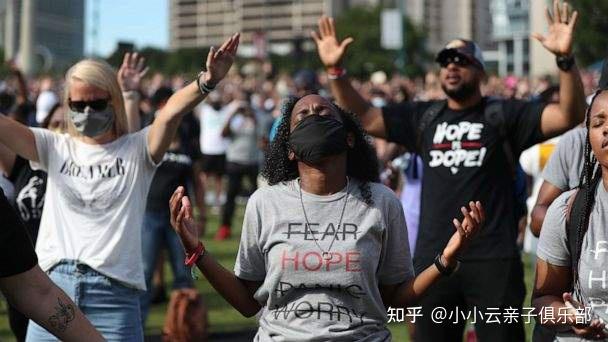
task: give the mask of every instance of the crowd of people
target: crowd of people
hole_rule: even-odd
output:
[[[461,341],[465,322],[437,325],[432,318],[433,308],[480,310],[507,308],[522,311],[526,290],[532,291],[532,306],[538,311],[533,340],[604,339],[607,296],[603,269],[605,213],[607,177],[608,122],[603,104],[608,104],[600,74],[577,69],[572,45],[578,13],[556,0],[547,14],[549,32],[535,37],[556,59],[559,75],[536,78],[490,76],[479,48],[472,40],[454,39],[436,54],[436,66],[420,79],[377,71],[365,80],[351,79],[343,65],[354,36],[341,41],[332,18],[322,17],[313,37],[324,71],[300,70],[292,75],[276,71],[270,63],[257,61],[233,66],[240,38],[237,33],[209,52],[202,72],[195,77],[149,74],[143,56],[128,52],[116,71],[104,61],[86,59],[72,66],[63,80],[46,77],[27,79],[15,64],[0,86],[0,203],[3,220],[0,235],[4,260],[0,273],[0,288],[8,299],[11,330],[19,341],[84,340],[141,341],[149,309],[163,286],[163,262],[171,264],[174,290],[196,287],[190,269],[197,266],[216,291],[244,316],[258,315],[257,340],[391,340],[387,326],[387,308],[419,306],[422,315],[408,325],[412,341]],[[495,323],[479,320],[474,325],[478,340],[525,341],[523,320]],[[223,268],[204,247],[212,229],[216,240],[234,239],[234,227],[243,227],[234,272]],[[537,255],[534,288],[525,289],[521,250]],[[239,202],[247,203],[243,220],[234,219]],[[208,227],[208,215],[219,214],[219,227]],[[566,312],[563,322],[556,319],[546,309]]]

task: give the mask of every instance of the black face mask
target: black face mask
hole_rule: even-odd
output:
[[[306,163],[315,164],[325,157],[339,154],[347,150],[347,133],[343,123],[335,119],[326,116],[314,115],[310,115],[302,120],[294,129],[291,133],[289,141],[291,148],[298,160]]]

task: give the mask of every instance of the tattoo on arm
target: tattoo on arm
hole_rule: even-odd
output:
[[[52,328],[56,329],[57,331],[62,332],[66,330],[71,321],[73,321],[75,317],[75,309],[72,304],[62,302],[61,298],[57,297],[58,304],[55,308],[55,314],[49,317],[49,322]]]

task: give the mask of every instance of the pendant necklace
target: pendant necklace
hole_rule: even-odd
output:
[[[306,227],[305,231],[308,230],[312,236],[315,243],[322,253],[323,260],[329,261],[333,258],[330,252],[335,241],[337,237],[341,225],[347,202],[349,194],[349,177],[347,177],[346,191],[345,198],[340,217],[338,225],[335,230],[333,237],[328,249],[326,250],[323,249],[320,244],[317,240],[310,226],[308,218],[305,209],[302,194],[301,181],[298,177],[299,192],[299,196],[304,216],[306,223]]]

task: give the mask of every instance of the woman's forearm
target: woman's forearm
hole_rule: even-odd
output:
[[[133,90],[131,91],[123,91],[123,95],[125,107],[127,118],[129,132],[132,133],[137,131],[141,129],[141,124],[140,103],[141,97],[138,91]]]
[[[392,300],[391,301],[391,306],[403,308],[414,305],[418,301],[431,285],[433,285],[442,275],[434,264],[425,269],[424,271],[414,278],[407,282],[402,283],[395,292]]]
[[[148,144],[149,150],[152,157],[155,162],[160,162],[171,143],[176,133],[184,114],[190,111],[207,96],[198,89],[197,82],[193,82],[180,90],[170,97],[167,103],[160,112],[158,116],[153,123],[149,133]]]
[[[259,311],[261,307],[251,294],[250,289],[237,277],[231,272],[218,263],[207,251],[197,262],[197,266],[216,291],[237,310],[245,317],[250,317],[254,315]]]

